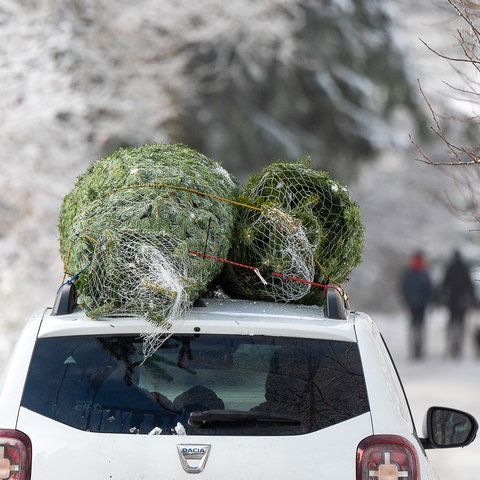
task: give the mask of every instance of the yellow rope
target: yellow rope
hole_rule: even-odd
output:
[[[236,201],[190,188],[160,183],[144,183],[146,184],[127,185],[113,190],[104,195],[105,197],[119,191],[140,188],[169,188],[175,190],[183,191],[221,201],[245,208],[247,208],[258,212],[262,212],[261,208]],[[327,273],[326,275],[326,280],[329,281],[337,287],[342,292],[344,297],[348,300],[348,296],[341,284],[336,281],[331,279]],[[316,265],[323,271],[325,270],[318,260],[315,260]],[[85,234],[86,238],[95,243],[95,239]],[[157,214],[158,216],[158,209]]]
[[[118,191],[139,188],[171,188],[171,189],[183,191],[199,195],[229,203],[242,207],[261,212],[261,208],[249,205],[222,197],[216,195],[203,192],[195,189],[173,185],[164,184],[160,183],[149,183],[145,184],[139,184],[120,187],[107,193],[105,196],[107,196]]]

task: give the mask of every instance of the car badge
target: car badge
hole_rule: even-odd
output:
[[[202,472],[206,464],[211,447],[211,445],[203,444],[179,444],[177,447],[178,452],[183,469],[188,473],[198,473]]]

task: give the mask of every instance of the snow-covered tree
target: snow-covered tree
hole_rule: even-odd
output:
[[[390,13],[391,4],[383,0],[233,0],[227,1],[151,0],[104,2],[92,0],[25,0],[7,3],[1,8],[4,52],[17,63],[19,76],[25,71],[35,72],[35,80],[22,78],[15,89],[24,102],[38,102],[38,110],[31,104],[8,115],[13,123],[24,110],[31,110],[27,125],[36,144],[44,137],[44,149],[58,148],[60,142],[68,142],[83,150],[89,162],[121,145],[136,145],[159,140],[183,141],[228,166],[237,174],[277,159],[291,159],[310,154],[317,166],[338,172],[342,168],[352,172],[356,161],[370,157],[395,140],[390,125],[393,116],[404,109],[418,116],[416,93]],[[38,130],[39,116],[49,132]],[[8,81],[13,73],[3,71]]]
[[[317,165],[348,178],[346,171],[353,172],[357,161],[374,156],[378,151],[395,142],[391,131],[392,119],[401,109],[420,118],[415,87],[411,82],[404,51],[398,41],[388,2],[381,0],[344,1],[290,0],[275,3],[239,0],[219,5],[214,14],[222,19],[223,28],[210,28],[207,35],[191,34],[183,46],[187,57],[187,73],[192,85],[192,95],[182,95],[180,121],[175,135],[218,159],[229,159],[235,171],[255,168],[260,163],[278,159],[291,159],[309,153]],[[183,13],[192,20],[202,18],[201,25],[218,25],[219,21],[205,22],[205,12],[191,12],[187,10]]]
[[[445,111],[445,104],[440,107],[424,94],[424,99],[429,109],[433,122],[431,130],[444,148],[441,155],[433,154],[413,139],[422,160],[426,163],[440,168],[455,181],[457,188],[452,188],[446,201],[457,215],[464,214],[465,218],[477,222],[480,217],[480,155],[478,145],[480,108],[480,31],[479,27],[480,11],[478,3],[467,0],[446,0],[459,25],[453,34],[456,41],[456,53],[445,54],[444,51],[431,49],[432,53],[441,57],[448,62],[457,74],[457,82],[448,84],[453,102],[450,102],[450,110]]]

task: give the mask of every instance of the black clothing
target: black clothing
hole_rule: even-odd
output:
[[[403,298],[410,313],[410,320],[411,324],[410,333],[410,338],[411,356],[416,359],[423,357],[424,333],[424,321],[427,305],[431,302],[433,294],[433,285],[430,276],[423,263],[423,260],[420,261],[414,257],[411,265],[404,274],[402,281],[401,290]]]
[[[462,354],[462,349],[465,325],[465,318],[468,308],[474,304],[474,288],[467,265],[464,262],[459,252],[455,252],[450,263],[447,266],[440,294],[441,301],[447,306],[450,314],[447,329],[448,352],[451,357],[458,357]]]

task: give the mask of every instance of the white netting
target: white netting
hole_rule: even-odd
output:
[[[224,275],[224,288],[233,296],[255,299],[294,301],[322,304],[324,293],[322,288],[310,288],[311,284],[322,285],[344,282],[354,267],[360,262],[363,243],[363,228],[358,205],[351,200],[347,189],[334,180],[325,172],[312,169],[306,162],[278,162],[267,167],[259,174],[251,177],[240,198],[250,208],[242,208],[236,226],[236,232],[231,253],[232,261],[258,268],[260,275],[254,275],[250,270],[228,265]],[[261,279],[267,279],[267,286]]]
[[[164,328],[169,328],[171,321],[180,317],[191,303],[185,288],[188,281],[187,265],[184,258],[174,253],[178,247],[178,241],[164,236],[132,231],[107,231],[98,237],[92,258],[88,281],[80,294],[80,301],[93,317],[105,315],[136,315],[148,318],[161,319],[161,323]]]
[[[123,314],[144,316],[155,324],[164,326],[176,318],[201,295],[206,292],[222,270],[221,263],[208,261],[191,254],[190,250],[201,251],[208,247],[221,256],[226,256],[230,247],[237,206],[233,203],[237,196],[237,187],[233,177],[215,162],[185,146],[156,144],[121,150],[96,162],[80,177],[72,191],[65,197],[59,222],[61,252],[67,273],[74,275],[91,261],[90,265],[78,278],[79,303],[91,317]]]
[[[249,234],[256,238],[268,238],[267,241],[250,242],[252,258],[263,258],[262,271],[266,272],[268,267],[271,273],[277,272],[282,273],[282,277],[277,277],[270,275],[265,278],[259,277],[255,279],[256,284],[260,278],[263,292],[273,299],[284,301],[292,301],[301,300],[309,291],[312,285],[296,280],[301,279],[313,283],[315,270],[314,266],[313,251],[302,223],[297,219],[275,207],[265,207],[258,215],[254,215],[249,228]]]

